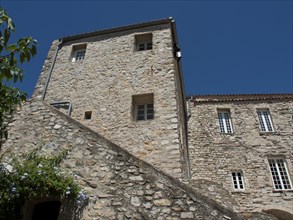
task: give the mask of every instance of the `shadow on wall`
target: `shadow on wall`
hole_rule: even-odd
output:
[[[62,200],[54,198],[43,198],[39,199],[34,199],[26,202],[23,208],[24,220],[55,220],[70,219],[74,220],[81,219],[82,213],[85,207],[88,203],[88,201],[87,201],[81,206],[77,204],[75,200],[64,199]]]
[[[293,216],[292,209],[290,214],[289,210],[287,211],[282,210],[278,209],[276,209],[272,208],[272,209],[263,210],[263,212],[270,214],[276,217],[280,220],[292,220],[293,218]]]

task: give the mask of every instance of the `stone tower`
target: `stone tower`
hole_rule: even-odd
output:
[[[40,99],[67,113],[74,119],[109,139],[133,154],[137,157],[178,178],[185,178],[189,176],[188,154],[186,136],[186,111],[180,60],[181,54],[178,44],[174,20],[168,19],[156,21],[65,37],[53,42],[50,51],[34,94],[32,99]]]

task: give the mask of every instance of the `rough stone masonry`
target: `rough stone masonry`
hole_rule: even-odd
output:
[[[181,58],[174,20],[172,18],[156,21],[65,37],[53,42],[31,101],[26,103],[14,116],[9,132],[9,137],[0,152],[3,160],[9,161],[13,152],[22,153],[37,149],[44,154],[54,154],[65,149],[69,152],[62,164],[63,169],[70,170],[79,184],[90,196],[89,203],[82,212],[76,214],[69,201],[61,201],[59,219],[231,219],[277,219],[290,219],[293,215],[291,210],[293,190],[275,190],[270,173],[268,158],[281,158],[287,162],[288,178],[292,178],[292,95],[244,95],[196,97],[187,103],[191,104],[186,107],[180,58]],[[275,130],[267,133],[259,132],[260,123],[256,111],[262,108],[271,113]],[[218,111],[228,111],[232,119],[233,132],[227,135],[219,132],[219,124]],[[51,198],[37,198],[25,204],[24,219],[30,219],[35,205]],[[244,190],[233,190],[232,172],[243,173]],[[138,120],[138,113],[143,120]],[[53,103],[56,109],[49,105]]]

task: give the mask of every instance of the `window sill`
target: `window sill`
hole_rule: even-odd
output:
[[[225,133],[219,132],[220,135],[225,135],[232,136],[236,133]]]
[[[145,50],[135,50],[135,52],[139,52],[152,51],[154,49],[149,49]]]
[[[260,136],[271,135],[275,135],[280,134],[275,131],[271,131],[265,132],[266,131],[261,131],[259,132]]]
[[[292,193],[293,191],[293,189],[287,189],[289,190],[284,189],[280,190],[275,190],[275,189],[271,191],[274,193],[288,193],[288,192]]]
[[[239,190],[233,189],[235,190],[231,191],[232,194],[236,193],[235,194],[241,193],[245,194],[249,194],[249,192],[244,189],[243,190]]]
[[[154,121],[154,119],[150,119],[146,120],[133,120],[134,123],[141,123],[145,122],[146,123]]]

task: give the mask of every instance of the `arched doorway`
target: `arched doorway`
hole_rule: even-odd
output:
[[[46,220],[58,220],[59,211],[60,211],[61,202],[59,201],[45,201],[47,202],[42,202],[35,204],[31,220],[41,220],[39,219]]]
[[[280,220],[292,220],[293,218],[293,214],[279,209],[270,209],[263,211],[274,216]]]

